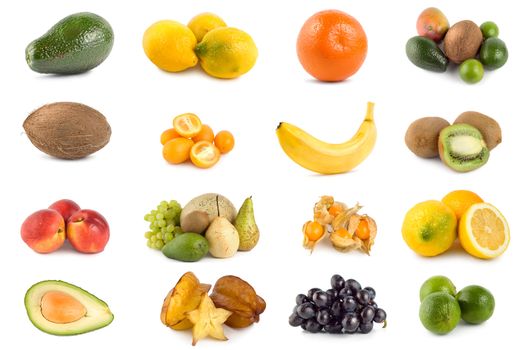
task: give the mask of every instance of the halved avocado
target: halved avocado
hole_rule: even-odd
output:
[[[74,335],[88,332],[102,328],[110,324],[114,317],[106,303],[88,292],[76,286],[66,282],[57,280],[46,280],[35,284],[28,289],[25,296],[25,305],[29,319],[35,327],[47,333],[55,335]]]

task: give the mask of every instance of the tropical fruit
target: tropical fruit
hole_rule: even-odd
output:
[[[452,169],[459,172],[465,172],[474,170],[486,164],[490,155],[489,150],[480,131],[476,128],[468,124],[455,124],[443,129],[440,133],[438,144],[440,157],[443,162]]]
[[[505,218],[497,208],[488,203],[475,203],[463,215],[460,221],[458,230],[460,242],[463,248],[470,254],[476,257],[484,259],[489,259],[497,257],[506,251],[510,240],[510,233],[508,224]]]
[[[410,248],[417,253],[424,256],[435,256],[444,252],[450,248],[456,238],[456,229],[457,223],[456,216],[453,210],[443,203],[435,200],[429,200],[416,205],[407,212],[402,227],[402,235],[405,241]]]
[[[486,68],[491,69],[496,69],[500,68],[507,62],[508,58],[508,50],[505,43],[501,39],[493,37],[485,40],[481,47],[480,52],[480,58],[481,62]]]
[[[435,72],[445,72],[447,68],[449,61],[448,59],[438,47],[434,41],[428,38],[420,36],[416,36],[409,39],[406,44],[406,54],[409,60],[415,65],[423,69]]]

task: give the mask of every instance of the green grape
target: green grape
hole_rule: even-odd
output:
[[[153,248],[153,242],[151,240],[147,240],[147,245],[149,248]]]
[[[175,225],[171,224],[170,224],[166,227],[166,231],[169,233],[172,233],[174,231]]]
[[[157,237],[158,236],[154,235],[150,237],[150,241],[153,243],[157,241]]]
[[[158,220],[160,220],[164,219],[164,214],[162,213],[158,213],[156,216],[157,221]]]
[[[146,239],[149,239],[153,233],[154,232],[148,231],[147,231],[144,236],[145,236]]]
[[[157,205],[158,206],[143,217],[145,221],[149,222],[149,229],[144,235],[147,240],[147,245],[156,249],[161,249],[165,244],[173,239],[177,235],[183,232],[179,226],[182,208],[178,202],[174,200],[168,201],[162,201]]]
[[[160,220],[156,221],[157,225],[157,226],[161,228],[166,226],[167,225],[166,221],[162,219],[163,220]]]
[[[164,244],[164,242],[162,241],[158,241],[156,242],[155,243],[155,247],[156,249],[161,250],[163,248]]]
[[[173,240],[174,237],[172,233],[167,233],[165,236],[165,241],[166,243],[172,240]]]
[[[175,226],[174,231],[173,231],[175,235],[182,234],[183,232],[180,226]]]

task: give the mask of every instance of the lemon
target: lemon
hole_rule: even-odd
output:
[[[456,238],[456,231],[457,221],[454,211],[442,202],[434,200],[429,200],[416,205],[407,212],[402,227],[402,235],[405,241],[410,248],[417,253],[424,256],[436,256],[448,250]]]
[[[510,233],[508,224],[504,216],[492,205],[488,203],[478,203],[471,206],[463,215],[460,221],[458,232],[461,245],[468,253],[476,257],[484,259],[490,259],[500,256],[507,249],[510,239]]]
[[[424,299],[420,306],[419,315],[421,321],[425,328],[434,333],[439,334],[447,334],[455,328],[461,319],[461,312],[460,307],[455,297],[445,292],[437,292],[431,294]]]
[[[188,24],[188,26],[195,35],[198,42],[202,41],[203,37],[210,31],[217,28],[221,27],[225,27],[227,26],[223,19],[216,15],[212,13],[206,12],[207,13],[202,13],[192,18]]]
[[[431,277],[423,283],[420,289],[420,301],[422,301],[429,295],[436,292],[445,292],[453,296],[457,295],[456,294],[456,288],[450,279],[444,276],[435,276]]]
[[[480,203],[485,202],[477,194],[471,191],[465,190],[456,190],[447,194],[441,201],[451,208],[455,213],[458,221],[464,213],[471,206],[476,203]]]
[[[178,72],[197,65],[198,59],[194,51],[195,46],[197,42],[196,38],[192,31],[186,26],[178,22],[169,20],[162,20],[151,25],[145,32],[143,38],[143,48],[148,58],[158,67],[163,70],[170,72]]]
[[[258,54],[257,48],[252,38],[245,32],[235,28],[229,27],[221,27],[208,32],[200,43],[196,46],[195,51],[205,72],[213,77],[229,79],[238,77],[248,72],[255,64]]]

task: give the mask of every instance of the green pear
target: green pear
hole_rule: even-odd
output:
[[[243,203],[237,214],[234,225],[238,231],[240,243],[239,244],[239,251],[247,251],[251,250],[255,247],[258,242],[260,233],[255,221],[253,206],[252,197],[247,197]]]

